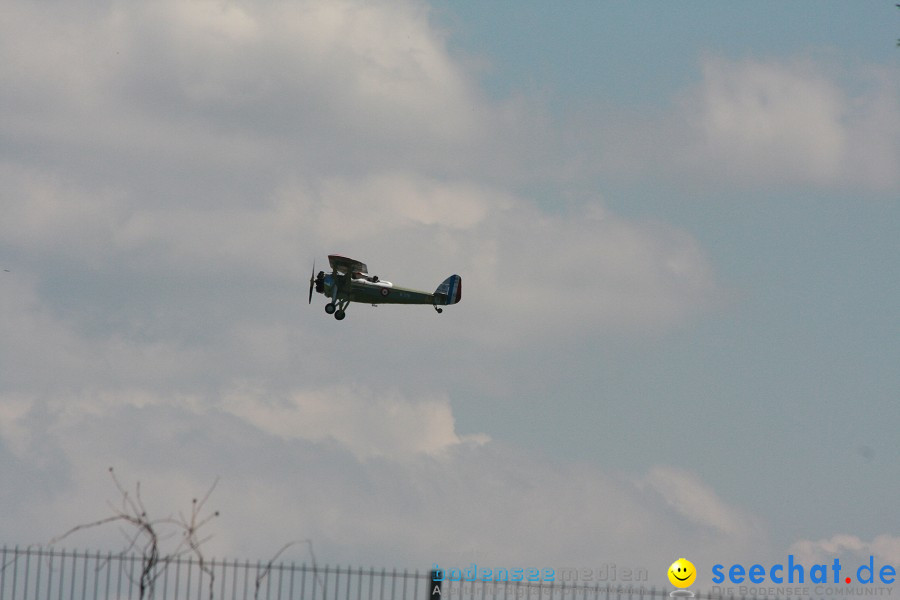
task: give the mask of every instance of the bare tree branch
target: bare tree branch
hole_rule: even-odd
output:
[[[186,554],[193,554],[198,561],[201,570],[210,577],[210,599],[213,599],[214,572],[205,562],[201,547],[212,536],[200,537],[201,529],[213,519],[219,516],[218,510],[209,515],[203,515],[203,509],[217,483],[217,479],[200,501],[193,499],[190,519],[179,513],[179,518],[169,517],[154,519],[150,517],[142,498],[140,482],[136,482],[133,496],[122,484],[111,467],[109,473],[120,496],[120,506],[108,503],[113,515],[102,519],[78,525],[50,541],[51,546],[80,531],[106,525],[115,521],[124,525],[120,528],[127,542],[120,554],[124,555],[136,549],[141,553],[141,572],[138,580],[140,600],[152,596],[154,583],[161,573],[160,567]],[[170,538],[180,533],[180,541],[171,552],[160,553],[160,541]]]
[[[319,585],[324,588],[323,582],[321,580],[317,571],[316,557],[313,548],[313,542],[309,539],[303,539],[290,542],[281,547],[271,558],[263,569],[256,578],[254,595],[254,599],[258,600],[261,585],[271,570],[275,561],[279,556],[289,548],[293,546],[305,543],[307,545],[313,567],[313,571],[315,578]]]
[[[209,599],[214,600],[215,573],[212,565],[207,562],[202,550],[203,545],[213,537],[203,533],[205,528],[214,519],[220,516],[219,511],[207,511],[206,505],[218,483],[217,477],[202,497],[192,499],[189,514],[179,511],[175,517],[151,518],[143,500],[140,481],[135,483],[133,493],[117,478],[114,469],[109,468],[110,476],[119,495],[118,503],[107,502],[111,515],[97,520],[77,525],[49,542],[51,546],[81,531],[116,523],[126,542],[120,556],[136,551],[141,554],[141,569],[139,577],[131,580],[139,586],[139,600],[153,596],[154,585],[168,564],[186,555],[190,555],[209,578]],[[256,578],[254,598],[258,598],[261,586],[274,567],[275,561],[290,547],[300,544],[306,544],[313,566],[314,584],[325,588],[318,571],[317,561],[311,539],[304,539],[287,543],[274,554]],[[166,552],[161,550],[161,543],[177,536],[178,542]]]

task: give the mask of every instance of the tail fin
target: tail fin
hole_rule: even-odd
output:
[[[435,305],[449,305],[458,303],[461,298],[461,276],[454,274],[443,281],[437,288],[434,293],[435,297]]]

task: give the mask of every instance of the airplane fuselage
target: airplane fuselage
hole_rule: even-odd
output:
[[[323,288],[322,292],[326,297],[355,302],[373,304],[435,304],[435,294],[397,286],[385,281],[371,282],[364,279],[349,278],[341,275],[326,274],[323,279]],[[337,293],[334,297],[334,287],[337,282]]]

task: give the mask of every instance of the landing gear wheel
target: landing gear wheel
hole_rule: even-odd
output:
[[[336,312],[334,312],[334,316],[336,320],[343,320],[345,317],[345,312],[342,310],[336,310]]]
[[[325,305],[325,311],[327,314],[331,314],[335,313],[336,308],[334,304],[333,303],[329,303]]]

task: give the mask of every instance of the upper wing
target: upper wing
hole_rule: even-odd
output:
[[[365,264],[350,258],[337,255],[329,255],[328,257],[331,267],[334,272],[345,274],[349,273],[351,274],[358,273],[367,274],[367,268]]]

